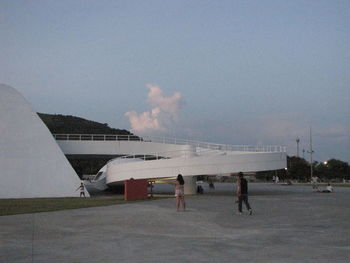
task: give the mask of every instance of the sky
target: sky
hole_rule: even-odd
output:
[[[203,0],[139,0],[122,1],[116,0],[35,0],[0,0],[0,83],[12,86],[22,94],[37,112],[78,116],[87,119],[109,124],[110,127],[129,130],[140,136],[151,135],[237,145],[285,145],[289,155],[297,155],[296,138],[300,138],[299,155],[309,159],[309,133],[312,126],[313,160],[323,161],[333,158],[350,162],[350,1],[326,0],[291,1],[275,0],[228,0],[215,1]]]

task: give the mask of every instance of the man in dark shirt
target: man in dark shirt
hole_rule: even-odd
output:
[[[252,215],[252,210],[248,201],[248,184],[247,180],[243,177],[243,173],[241,172],[238,173],[237,187],[238,205],[238,209],[240,214],[242,214],[242,202],[244,202],[248,211],[249,211],[249,215]]]

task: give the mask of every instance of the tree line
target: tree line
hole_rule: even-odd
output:
[[[267,180],[271,180],[273,176],[278,176],[283,180],[297,180],[300,182],[309,182],[311,179],[311,166],[309,162],[303,158],[295,156],[287,156],[287,169],[274,171],[260,172],[257,173],[257,178]],[[348,163],[337,159],[331,159],[325,162],[321,162],[313,161],[312,168],[313,176],[317,176],[321,181],[326,182],[341,182],[344,180],[350,180],[350,167]]]
[[[134,135],[130,131],[123,129],[117,129],[109,127],[107,123],[101,123],[84,119],[79,117],[69,115],[53,114],[38,113],[38,115],[42,120],[48,128],[52,134],[107,134],[130,135]]]

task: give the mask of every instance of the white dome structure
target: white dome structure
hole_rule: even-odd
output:
[[[21,94],[13,88],[0,83],[0,188],[0,198],[23,198],[46,197],[78,197],[80,192],[75,190],[80,186],[81,181],[71,166],[48,129]]]

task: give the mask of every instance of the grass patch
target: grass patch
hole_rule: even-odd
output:
[[[0,199],[0,216],[6,215],[10,215],[28,213],[32,213],[53,211],[71,209],[83,208],[101,206],[106,206],[110,205],[123,204],[130,202],[131,201],[124,201],[123,196],[115,196],[111,197],[109,196],[107,197],[81,198],[34,198],[12,199]]]

